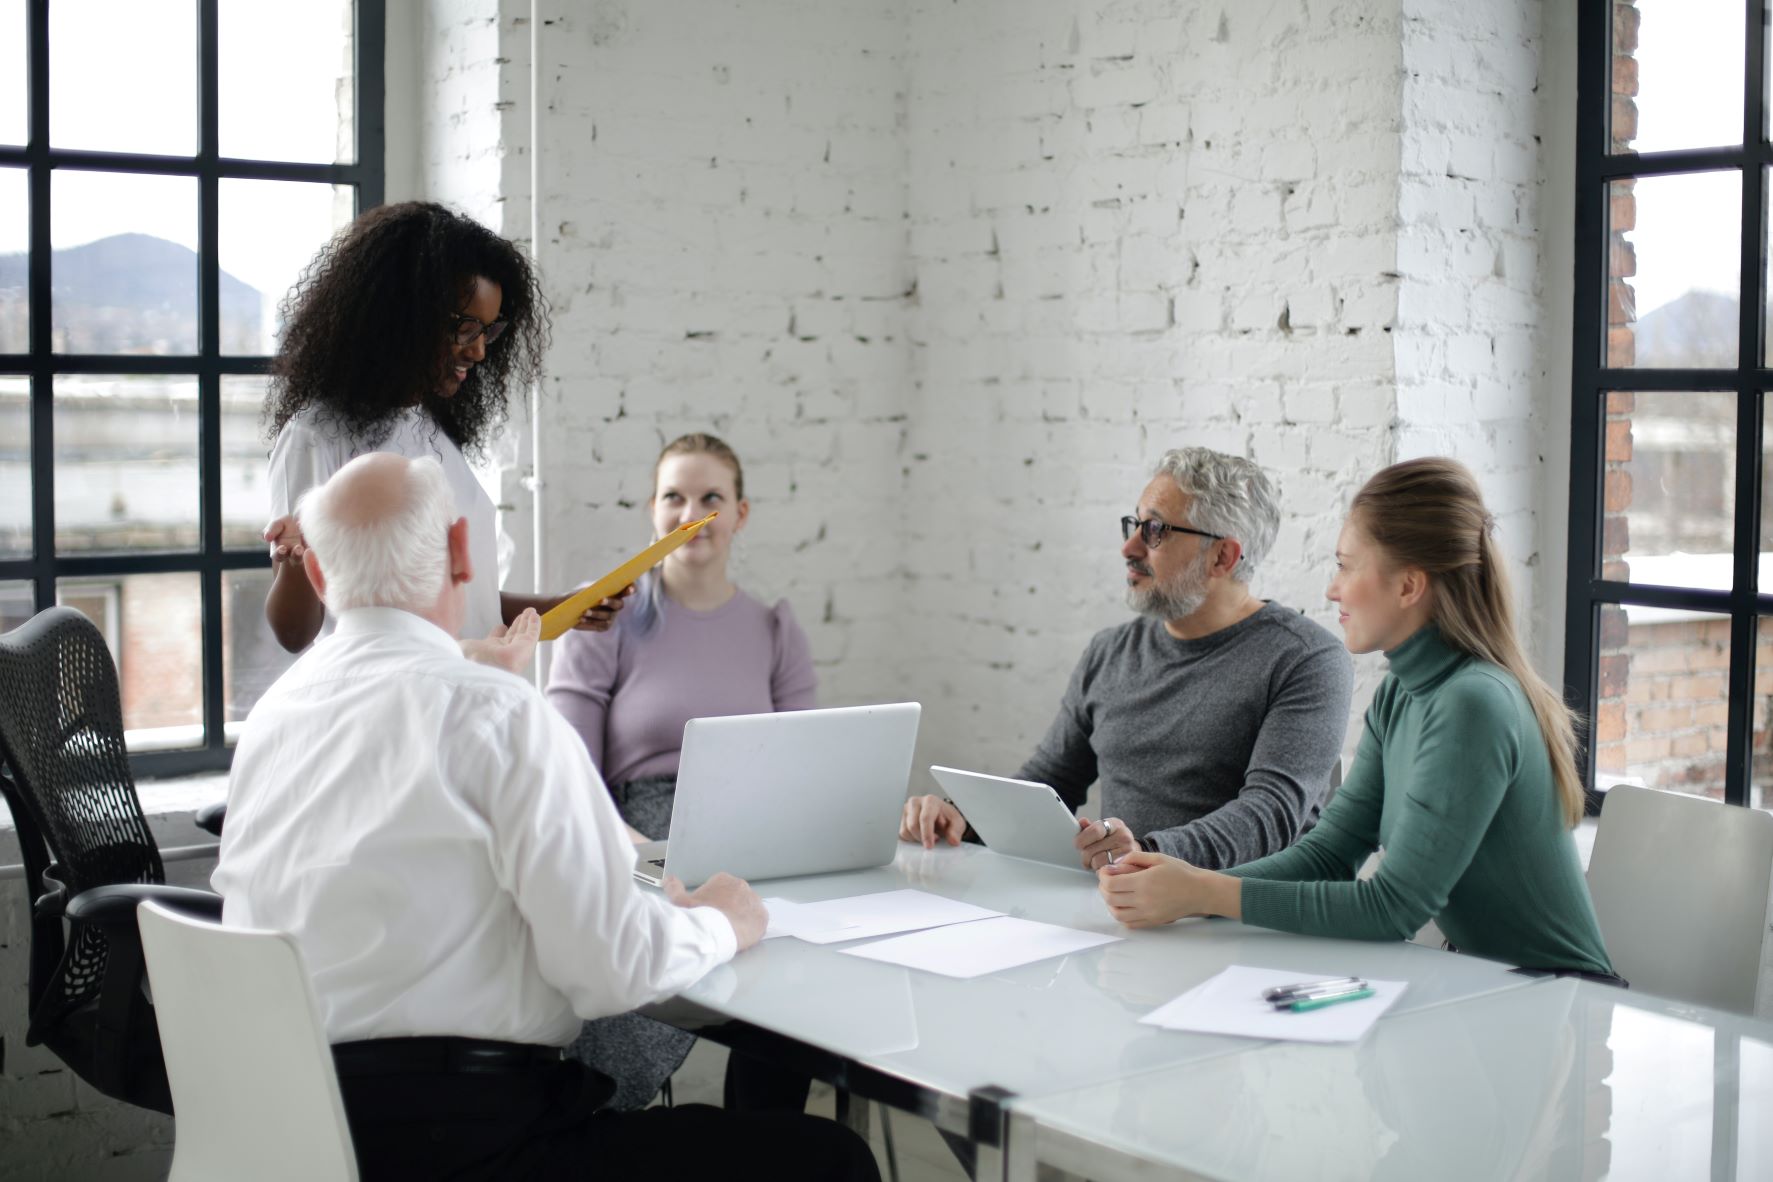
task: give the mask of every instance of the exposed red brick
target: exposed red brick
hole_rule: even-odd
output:
[[[1629,462],[1632,458],[1632,447],[1633,443],[1631,429],[1632,425],[1629,420],[1611,420],[1606,423],[1604,458],[1609,462],[1622,463]]]
[[[1631,415],[1635,408],[1635,394],[1630,391],[1612,391],[1607,394],[1606,411],[1607,415]]]
[[[1605,472],[1604,481],[1604,511],[1609,514],[1622,513],[1630,507],[1632,496],[1632,479],[1629,471],[1619,468],[1612,468]]]

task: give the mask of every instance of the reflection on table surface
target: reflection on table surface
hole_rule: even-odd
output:
[[[1243,1180],[1404,1179],[1764,1179],[1773,1177],[1773,1025],[1584,982],[1560,980],[1388,1018],[1354,1046],[1272,1045],[1016,1105],[1043,1130],[1034,1137],[1107,1146],[1155,1163],[1212,1177]]]
[[[1297,937],[1223,921],[1187,921],[1154,931],[1128,932],[1109,919],[1091,874],[1004,857],[977,846],[930,850],[904,844],[893,865],[872,870],[758,883],[760,894],[803,902],[909,887],[958,898],[1020,917],[1126,937],[1116,943],[978,978],[958,980],[840,955],[844,945],[816,946],[790,938],[769,940],[682,993],[709,1020],[736,1019],[782,1034],[953,1097],[992,1084],[1026,1096],[1065,1090],[1257,1047],[1250,1040],[1161,1030],[1137,1022],[1148,1011],[1233,964],[1265,965],[1327,976],[1361,974],[1408,980],[1411,986],[1393,1015],[1503,990],[1521,990],[1533,983],[1497,964],[1408,944],[1380,944]]]

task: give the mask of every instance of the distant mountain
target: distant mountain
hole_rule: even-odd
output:
[[[128,232],[52,253],[51,276],[56,351],[83,353],[195,353],[197,349],[198,255],[187,247],[150,235]],[[255,353],[262,350],[263,296],[257,289],[223,271],[219,279],[224,353]],[[0,352],[26,352],[27,255],[22,253],[0,254]]]
[[[1714,291],[1692,290],[1640,317],[1635,324],[1636,367],[1645,368],[1735,368],[1737,356],[1739,302],[1736,297]]]

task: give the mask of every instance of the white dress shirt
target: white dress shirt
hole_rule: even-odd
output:
[[[502,619],[499,590],[504,578],[499,562],[500,538],[496,508],[456,445],[422,407],[405,410],[392,421],[388,436],[372,446],[365,446],[331,424],[315,407],[309,407],[294,415],[279,433],[269,457],[268,480],[273,518],[291,514],[303,493],[323,483],[353,458],[371,452],[391,452],[411,459],[430,457],[438,459],[455,499],[456,515],[467,518],[473,578],[468,587],[467,609],[460,636],[465,639],[483,639]],[[328,612],[321,635],[329,634],[335,622]]]
[[[728,919],[714,908],[680,908],[636,886],[633,845],[580,739],[531,685],[515,675],[468,661],[442,629],[404,610],[353,609],[270,688],[248,716],[233,760],[225,825],[213,886],[224,898],[224,924],[290,932],[307,960],[330,1041],[440,1034],[562,1046],[576,1036],[580,1019],[617,1014],[676,992],[735,954],[736,938]]]

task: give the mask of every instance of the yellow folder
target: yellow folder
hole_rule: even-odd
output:
[[[675,550],[690,540],[719,513],[715,511],[704,518],[681,526],[632,557],[598,580],[564,600],[541,616],[541,640],[554,640],[573,627],[587,610],[603,599],[612,596],[631,584]]]

